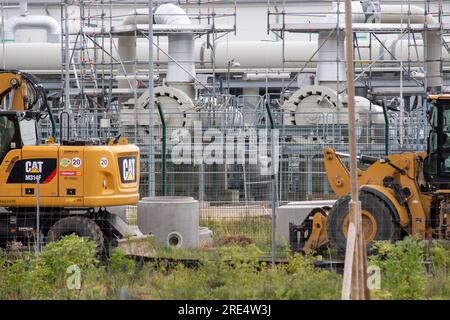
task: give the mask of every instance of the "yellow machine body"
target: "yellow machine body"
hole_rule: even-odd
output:
[[[0,206],[15,207],[35,207],[38,192],[36,180],[39,179],[39,195],[41,207],[103,207],[129,205],[136,204],[139,199],[139,150],[136,146],[119,144],[112,146],[62,146],[54,144],[49,145],[27,146],[9,151],[0,166]]]
[[[27,116],[26,112],[31,112],[42,88],[31,75],[15,70],[10,71],[4,70],[0,73],[0,101],[3,105],[3,109],[0,113],[0,207],[35,207],[38,193],[40,207],[86,208],[132,205],[139,201],[139,188],[140,156],[138,146],[130,145],[125,138],[111,139],[107,145],[94,145],[88,142],[82,143],[67,142],[60,145],[54,143],[54,139],[49,139],[46,144],[39,144],[35,127],[40,116],[40,110],[34,110],[37,116]],[[31,133],[33,143],[24,142]],[[20,124],[27,121],[33,123],[23,128]],[[37,180],[39,180],[39,190],[37,190]]]
[[[428,138],[428,152],[405,152],[378,158],[360,155],[359,159],[365,166],[358,170],[358,183],[362,207],[362,215],[363,229],[366,245],[375,240],[389,240],[394,241],[405,235],[417,236],[422,239],[435,239],[448,240],[450,235],[450,127],[450,94],[429,96],[430,106],[428,113],[431,128]],[[338,152],[331,148],[324,148],[323,153],[324,166],[330,186],[339,198],[332,207],[317,213],[313,211],[305,222],[298,226],[292,225],[293,230],[302,230],[300,245],[295,243],[296,248],[300,247],[303,252],[311,252],[324,245],[333,244],[341,250],[344,249],[348,223],[350,182],[349,171],[342,159],[349,156]],[[294,244],[298,239],[298,235],[294,235]]]
[[[6,246],[11,241],[26,243],[34,243],[55,241],[66,235],[71,234],[89,238],[96,243],[95,252],[99,254],[108,254],[117,243],[117,239],[135,234],[127,225],[121,211],[127,205],[135,205],[139,200],[140,154],[137,146],[129,144],[127,140],[118,136],[103,143],[97,140],[62,140],[60,144],[55,143],[56,127],[52,112],[47,103],[46,91],[31,74],[15,70],[0,70],[0,237],[0,246]],[[42,144],[39,137],[39,121],[44,117],[48,117],[52,126],[52,136]]]
[[[424,194],[420,192],[420,187],[419,182],[421,180],[423,161],[426,157],[426,153],[420,152],[418,153],[409,153],[395,154],[388,156],[390,162],[394,167],[380,160],[371,165],[365,170],[358,170],[358,181],[359,187],[373,192],[384,197],[394,206],[397,215],[398,221],[402,228],[409,229],[411,235],[418,235],[424,238],[426,234],[426,223],[432,198],[432,194]],[[336,195],[340,197],[350,192],[350,179],[348,170],[333,148],[325,148],[323,152],[324,154],[324,163],[329,183]],[[406,198],[407,204],[400,204],[393,190],[383,186],[383,178],[390,177],[403,188],[409,189],[411,195]],[[402,175],[396,167],[404,171]]]

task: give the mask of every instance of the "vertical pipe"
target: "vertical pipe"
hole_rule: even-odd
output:
[[[6,53],[5,48],[6,50],[5,39],[5,26],[4,5],[4,1],[2,0],[1,5],[1,16],[2,22],[1,20],[2,38],[2,45],[3,49],[2,54],[2,68],[5,69],[6,63]]]
[[[64,59],[65,61],[64,65],[65,69],[65,96],[64,111],[68,112],[69,114],[70,110],[70,82],[69,84],[70,78],[70,59],[69,40],[70,34],[68,28],[68,4],[69,3],[65,2],[64,7],[64,29],[65,31],[63,36],[65,37],[64,41],[65,51],[65,55]]]
[[[149,138],[148,171],[148,196],[151,197],[155,196],[155,181],[154,148],[153,141],[154,131],[153,133],[154,125],[154,76],[153,53],[153,0],[148,0],[149,30],[148,34],[149,46],[149,57],[148,70],[149,68],[148,76],[149,98],[148,106],[149,112]]]
[[[19,5],[20,7],[20,15],[24,17],[28,14],[28,0],[21,0]]]

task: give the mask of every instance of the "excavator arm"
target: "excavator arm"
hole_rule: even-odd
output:
[[[12,98],[8,107],[2,109],[8,109],[14,111],[23,111],[28,110],[30,101],[29,92],[26,80],[22,76],[21,74],[16,74],[2,71],[0,74],[0,100],[3,104],[7,95],[11,93]]]
[[[0,100],[1,110],[24,112],[32,111],[39,118],[49,116],[52,126],[52,136],[56,137],[56,124],[52,113],[47,101],[47,96],[45,90],[35,77],[28,73],[16,70],[8,70],[0,69]],[[5,99],[9,94],[11,99]]]

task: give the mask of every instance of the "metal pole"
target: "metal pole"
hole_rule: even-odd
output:
[[[148,174],[148,196],[151,197],[155,196],[155,170],[154,147],[154,139],[153,141],[154,133],[154,85],[153,46],[153,0],[148,0],[149,24],[149,30],[148,34],[149,44],[149,61],[148,65],[149,73],[148,71],[149,100],[148,104],[149,114],[149,135]]]
[[[227,94],[230,94],[230,72],[232,60],[230,61],[228,61],[227,70],[227,79],[226,77],[227,83]]]
[[[166,134],[167,130],[165,118],[162,108],[160,104],[157,104],[157,106],[161,121],[162,125],[162,131],[163,129],[162,136],[162,173],[161,171],[162,177],[161,179],[162,183],[162,196],[166,196]]]
[[[275,164],[278,159],[275,159],[275,127],[272,112],[269,105],[269,101],[266,99],[266,111],[267,111],[271,129],[271,155],[272,159],[271,164],[272,173],[271,171],[272,189],[271,205],[272,213],[272,231],[271,236],[272,248],[272,252],[271,261],[273,266],[275,265],[276,251],[276,234],[275,236],[276,228],[276,217],[277,195],[277,177],[275,169],[276,168]],[[266,98],[268,96],[266,93]]]
[[[35,253],[37,254],[41,251],[40,242],[41,244],[40,224],[40,178],[38,177],[36,181],[36,240]]]
[[[385,124],[385,155],[387,156],[389,153],[389,120],[388,115],[387,106],[383,106],[383,112]]]
[[[204,199],[204,165],[203,161],[202,161],[199,166],[199,199],[198,199],[201,203]]]
[[[2,45],[3,49],[2,54],[2,68],[5,69],[6,63],[6,50],[5,41],[6,43],[5,35],[5,31],[4,24],[5,20],[4,11],[4,1],[1,2],[1,7],[2,31]]]
[[[403,41],[400,41],[400,53],[401,51],[400,58],[400,102],[399,109],[400,113],[399,136],[400,146],[401,150],[403,150],[404,138],[404,104],[403,83]],[[400,23],[401,27],[401,34],[403,34],[403,2],[401,5],[401,19]]]
[[[69,48],[70,44],[69,39],[70,41],[70,35],[68,23],[68,4],[65,0],[64,7],[64,31],[63,36],[65,37],[64,41],[65,51],[65,66],[64,64],[65,70],[65,98],[64,111],[69,113],[71,109],[70,104],[70,50]]]
[[[342,293],[342,299],[346,300],[350,299],[361,300],[366,298],[368,293],[365,289],[366,288],[365,273],[365,251],[362,232],[361,213],[361,204],[359,200],[357,157],[355,127],[355,91],[354,87],[353,42],[352,15],[352,0],[345,0],[345,23],[347,75],[348,114],[350,166],[350,180],[351,200],[349,206],[350,219],[347,236],[347,243],[345,260],[344,275]]]

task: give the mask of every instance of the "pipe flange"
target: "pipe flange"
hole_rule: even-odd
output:
[[[195,106],[192,100],[185,92],[173,87],[161,86],[154,88],[154,105],[161,105],[166,121],[168,127],[179,128],[191,127],[193,125],[193,121],[197,119],[195,112]],[[147,90],[137,100],[136,106],[133,99],[131,99],[124,104],[131,109],[135,107],[139,110],[148,109],[149,95]],[[155,107],[154,114],[154,119],[156,124],[161,124],[160,116],[157,109]]]
[[[172,87],[165,86],[161,86],[154,89],[155,98],[155,102],[161,105],[166,117],[169,127],[188,127],[192,126],[195,119],[195,107],[193,102],[191,98],[184,92],[176,88]]]
[[[338,112],[343,106],[343,95],[339,94],[334,90],[328,87],[322,86],[307,86],[298,90],[283,104],[282,108],[284,111],[284,120],[285,124],[296,125],[308,125],[312,124],[325,123],[326,119],[323,118],[325,113],[329,113]]]

